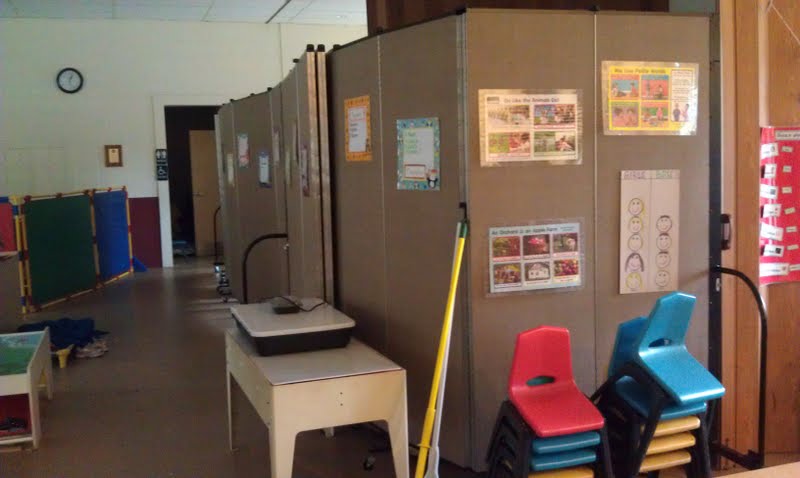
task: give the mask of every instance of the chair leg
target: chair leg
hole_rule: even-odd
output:
[[[608,431],[606,425],[599,431],[601,439],[598,449],[598,459],[596,463],[596,474],[601,478],[614,478],[614,473],[612,468],[610,447],[609,444]]]
[[[700,419],[700,427],[697,431],[695,448],[697,449],[698,460],[697,467],[698,478],[712,478],[711,462],[709,446],[709,432],[708,423],[702,413]]]

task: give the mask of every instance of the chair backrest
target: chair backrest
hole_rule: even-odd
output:
[[[638,345],[638,351],[640,355],[675,347],[685,348],[685,338],[696,299],[690,295],[678,292],[674,292],[658,299],[648,318],[646,328]]]
[[[520,333],[517,337],[508,386],[509,397],[514,397],[516,392],[529,388],[567,381],[574,382],[572,369],[569,331],[564,328],[548,326],[542,326]]]
[[[617,331],[615,342],[608,370],[608,376],[611,377],[615,373],[626,363],[634,360],[642,334],[647,323],[647,318],[643,317],[639,317],[620,324]]]

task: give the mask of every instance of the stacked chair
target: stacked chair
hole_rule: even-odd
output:
[[[592,477],[613,478],[608,437],[603,417],[589,399],[580,392],[573,377],[569,334],[567,329],[543,326],[518,334],[508,388],[509,399],[501,404],[488,453],[489,478],[588,478]]]
[[[660,469],[684,466],[688,478],[711,478],[711,468],[708,444],[713,401],[723,396],[725,391],[721,383],[686,350],[685,339],[695,301],[693,296],[680,293],[672,293],[659,299],[647,318],[640,317],[619,325],[609,370],[609,378],[591,398],[607,419],[611,444],[613,469],[618,478],[629,478],[645,472],[649,477],[657,477]]]

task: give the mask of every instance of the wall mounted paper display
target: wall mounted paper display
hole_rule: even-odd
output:
[[[397,120],[397,172],[398,176],[397,189],[402,190],[440,190],[440,135],[438,118],[419,118],[415,119]]]
[[[582,282],[582,268],[581,253],[582,243],[580,223],[560,223],[489,228],[489,260],[490,294],[581,286]]]
[[[258,153],[259,165],[259,184],[261,187],[270,188],[271,186],[271,167],[270,158],[269,154],[265,151],[261,151]]]
[[[678,284],[679,242],[680,174],[679,170],[636,170],[621,172],[620,232],[620,294],[669,291],[677,290]]]
[[[371,132],[370,119],[370,100],[369,96],[363,96],[359,97],[346,99],[344,104],[345,112],[345,135],[346,161],[371,161],[372,157]]]
[[[250,161],[249,142],[247,134],[237,134],[237,147],[238,163],[239,167],[247,167]]]
[[[762,285],[773,283],[800,281],[800,215],[800,146],[800,127],[790,128],[780,128],[768,127],[762,129],[760,197],[761,214],[760,237],[760,281]]]
[[[228,183],[232,188],[235,184],[234,160],[232,153],[228,152],[230,153],[226,153],[226,171]]]
[[[488,166],[511,162],[542,161],[567,161],[578,164],[581,160],[582,125],[580,98],[580,92],[576,90],[492,90],[481,89],[479,93],[480,137],[481,145],[481,166]]]
[[[608,61],[602,61],[602,87],[604,131],[606,135],[695,135],[697,127],[698,85],[699,65],[696,63]]]

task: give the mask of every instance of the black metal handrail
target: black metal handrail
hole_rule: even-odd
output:
[[[247,246],[242,259],[242,277],[243,299],[244,304],[248,304],[248,291],[247,268],[247,261],[250,253],[254,246],[261,242],[271,239],[288,239],[288,235],[285,233],[274,233],[260,236],[255,239]]]
[[[759,407],[758,430],[758,447],[757,451],[750,450],[745,454],[720,443],[713,443],[714,450],[727,459],[736,463],[748,469],[756,469],[763,468],[765,459],[765,425],[767,354],[767,343],[768,319],[765,305],[757,286],[749,277],[739,270],[718,266],[714,266],[711,271],[736,276],[745,283],[753,295],[758,306],[760,321],[760,339],[761,345],[759,379]]]
[[[215,210],[214,214],[213,225],[213,230],[214,252],[214,265],[216,266],[221,265],[219,258],[218,235],[218,231],[217,233],[218,228],[217,223],[218,223],[217,219],[221,210],[221,206],[218,206]]]

